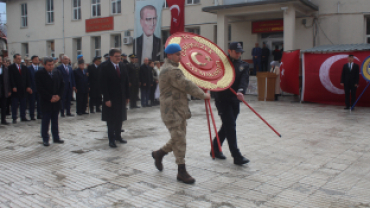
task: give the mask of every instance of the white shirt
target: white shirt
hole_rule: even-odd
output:
[[[153,45],[153,35],[148,37],[144,34],[143,35],[143,45],[142,52],[141,63],[144,63],[144,59],[147,58],[152,59]]]
[[[32,65],[36,72],[37,70],[38,72],[38,66],[37,66],[33,64]]]
[[[99,67],[95,64],[94,64],[97,69]]]
[[[111,62],[113,65],[115,70],[116,70],[118,66],[119,69],[119,64],[114,64],[116,63]]]
[[[0,75],[3,73],[2,66],[0,68]]]

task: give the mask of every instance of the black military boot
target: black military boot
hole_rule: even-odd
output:
[[[160,149],[157,151],[153,151],[152,153],[152,157],[153,157],[155,161],[155,165],[158,170],[161,171],[163,170],[163,166],[162,161],[163,158],[167,153]]]
[[[195,183],[195,179],[188,174],[186,170],[185,164],[179,164],[178,167],[178,171],[177,180],[180,181],[181,181],[186,184],[191,184]]]

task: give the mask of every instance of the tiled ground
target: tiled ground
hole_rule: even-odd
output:
[[[53,144],[49,147],[41,146],[40,121],[23,123],[7,126],[0,126],[0,207],[167,207],[220,207],[224,208],[243,207],[370,207],[370,127],[370,108],[358,108],[352,113],[343,110],[343,107],[291,102],[290,98],[277,102],[256,102],[256,96],[247,96],[246,100],[273,126],[282,134],[282,138],[277,137],[270,129],[245,106],[241,106],[241,111],[237,125],[238,142],[242,153],[251,160],[250,164],[241,167],[233,165],[226,142],[223,149],[228,160],[212,160],[209,155],[210,146],[203,101],[191,101],[193,116],[188,123],[187,167],[189,172],[197,181],[195,185],[186,185],[176,181],[177,168],[172,154],[165,157],[163,172],[156,171],[150,151],[160,148],[169,138],[169,134],[161,121],[158,107],[130,110],[128,121],[123,124],[126,132],[121,135],[128,140],[128,144],[121,145],[116,149],[109,149],[105,124],[100,119],[100,113],[80,117],[60,119],[60,135],[66,142],[61,145]],[[217,126],[221,124],[217,115]]]

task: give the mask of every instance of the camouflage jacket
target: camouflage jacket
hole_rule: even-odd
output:
[[[160,100],[160,105],[161,115],[163,122],[167,125],[175,126],[180,125],[182,121],[191,118],[191,113],[188,104],[187,93],[197,98],[201,99],[205,99],[205,94],[202,89],[198,87],[192,82],[186,78],[180,69],[178,68],[179,64],[177,63],[173,63],[170,59],[165,59],[165,62],[161,68],[159,78]]]

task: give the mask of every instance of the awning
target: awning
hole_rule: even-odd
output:
[[[342,44],[340,45],[325,45],[319,46],[309,49],[301,51],[303,53],[316,53],[335,52],[342,52],[359,51],[363,51],[370,50],[370,44]]]

